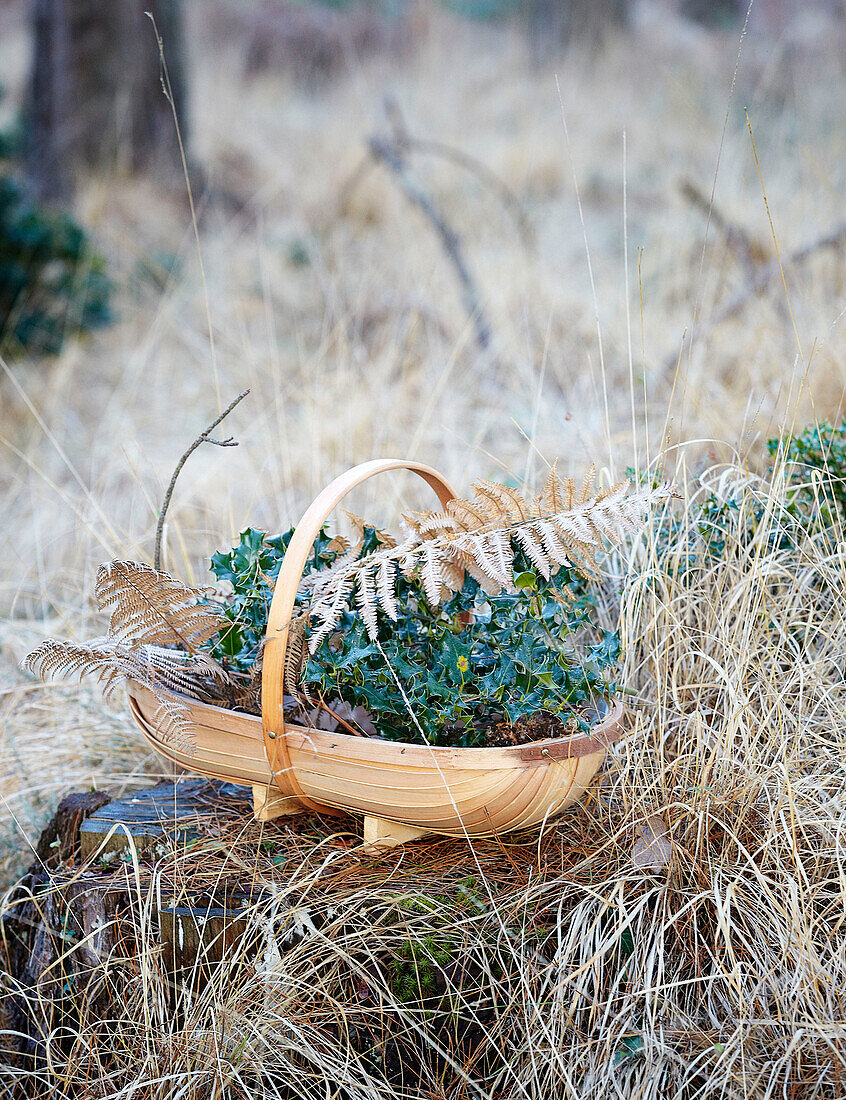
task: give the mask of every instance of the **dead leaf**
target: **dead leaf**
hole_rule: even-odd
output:
[[[636,868],[647,870],[659,870],[668,865],[672,857],[672,843],[666,823],[660,814],[651,814],[638,829],[638,837],[632,849],[632,860]]]

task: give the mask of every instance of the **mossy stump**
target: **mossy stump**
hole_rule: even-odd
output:
[[[385,998],[422,1020],[436,1038],[435,1049],[483,1042],[484,1029],[462,1020],[462,988],[478,986],[481,972],[474,958],[487,952],[493,899],[537,881],[539,852],[549,873],[560,874],[563,849],[557,825],[539,842],[536,830],[508,841],[478,840],[473,847],[450,838],[429,838],[373,856],[359,820],[306,814],[264,822],[253,819],[251,788],[185,777],[111,799],[99,790],[68,796],[44,832],[27,875],[7,893],[2,919],[3,986],[0,990],[1,1065],[24,1081],[30,1072],[48,1072],[58,1044],[72,1046],[74,1034],[126,1013],[127,1001],[137,997],[141,1021],[152,999],[170,1021],[184,1020],[204,988],[225,999],[229,990],[249,986],[272,1000],[291,960],[317,950],[322,937],[333,938],[339,918],[347,931],[363,918],[369,922],[367,957],[345,956],[336,977],[353,1047],[399,1084],[420,1065],[422,1033],[385,1031]],[[571,816],[570,840],[578,838],[580,813]]]

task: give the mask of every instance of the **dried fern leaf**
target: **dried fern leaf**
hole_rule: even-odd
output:
[[[491,513],[494,521],[506,525],[522,522],[530,516],[530,509],[524,497],[516,489],[502,484],[482,480],[474,484],[477,496],[490,502]]]
[[[573,564],[572,559],[575,555],[571,554],[555,525],[551,520],[539,520],[534,528],[541,540],[543,546],[550,559],[560,565]]]
[[[346,544],[346,551],[343,556],[344,561],[358,559],[364,543],[366,528],[372,528],[378,543],[383,548],[396,546],[396,540],[389,532],[376,528],[356,513],[345,511],[344,513],[351,523],[353,536],[351,541],[338,537],[341,542]]]
[[[484,592],[490,597],[495,597],[502,592],[503,586],[500,581],[493,578],[486,572],[477,565],[475,561],[471,558],[465,566],[466,571],[468,575],[478,582]]]
[[[336,575],[332,586],[321,588],[319,597],[313,598],[310,607],[310,619],[313,615],[320,625],[311,635],[309,641],[310,652],[316,652],[323,640],[331,634],[341,617],[347,605],[355,584],[355,571],[349,566],[345,572]]]
[[[669,495],[667,490],[642,491],[630,498],[626,481],[590,497],[594,475],[590,470],[577,494],[570,478],[561,483],[553,466],[542,493],[528,502],[516,489],[487,482],[479,482],[474,500],[450,500],[444,512],[415,512],[404,517],[405,542],[384,548],[339,570],[327,570],[312,582],[309,621],[317,627],[309,638],[312,653],[337,624],[353,591],[371,637],[375,636],[379,609],[393,618],[397,613],[395,588],[398,575],[419,575],[428,599],[437,605],[463,585],[466,573],[475,579],[490,596],[513,588],[514,547],[519,547],[547,580],[559,566],[567,565],[589,576],[596,568],[596,549],[620,536],[622,530],[636,530],[651,505]]]
[[[361,568],[356,575],[356,605],[359,613],[366,626],[368,636],[372,639],[378,638],[377,605],[376,591],[370,568]]]
[[[288,630],[284,667],[284,681],[289,691],[294,689],[299,685],[305,657],[305,637],[306,617],[301,615],[291,620]],[[257,680],[255,664],[252,671],[251,678]]]
[[[153,691],[159,704],[153,716],[153,722],[163,741],[188,757],[196,755],[196,732],[190,717],[188,706],[180,700],[166,694]]]
[[[420,521],[417,527],[417,532],[422,539],[460,533],[463,528],[454,516],[441,514],[434,514]]]
[[[441,561],[441,570],[444,586],[450,594],[460,591],[463,586],[465,578],[465,566],[461,564],[460,557],[448,556]]]
[[[561,515],[555,516],[541,522],[552,526],[570,547],[579,547],[582,553],[589,552],[594,545],[599,545],[601,539],[598,535],[595,523],[591,523],[588,513],[575,511]]]
[[[595,465],[591,465],[586,473],[580,490],[576,498],[575,503],[576,507],[586,504],[591,499],[595,478],[596,469]]]
[[[503,586],[509,589],[513,587],[513,560],[514,556],[508,530],[498,530],[490,533],[486,536],[486,542],[497,563],[499,577],[506,579]]]
[[[574,488],[572,479],[559,479],[557,472],[557,459],[551,467],[542,491],[535,503],[535,511],[538,516],[546,516],[572,510],[574,503]]]
[[[551,575],[551,567],[550,558],[543,546],[542,540],[532,525],[524,525],[515,530],[514,537],[531,562],[547,581]]]
[[[396,562],[386,557],[378,563],[376,574],[376,587],[379,603],[384,611],[392,621],[396,621],[398,616],[398,609],[395,591],[396,577]]]
[[[486,513],[475,506],[473,501],[457,498],[448,502],[446,509],[447,513],[454,518],[460,527],[465,531],[476,530],[484,526],[487,521]]]
[[[109,636],[137,644],[174,645],[193,653],[219,631],[223,621],[223,614],[220,608],[205,601],[201,592],[186,585],[168,573],[134,561],[113,561],[100,567],[97,577],[95,595],[100,609],[110,615]]]
[[[132,651],[130,676],[150,686],[157,685],[168,691],[189,696],[200,701],[209,701],[211,693],[203,681],[208,680],[228,681],[228,676],[218,662],[208,654],[189,654],[181,650],[149,645],[144,645]]]
[[[109,693],[113,689],[115,679],[122,679],[125,675],[120,665],[119,647],[111,640],[104,638],[81,644],[54,639],[46,639],[25,657],[22,663],[23,667],[44,680],[57,679],[77,680],[83,676],[94,676]]]
[[[444,586],[444,580],[441,568],[441,551],[435,546],[426,546],[423,551],[420,573],[427,599],[434,605],[440,605],[441,590]]]
[[[132,680],[150,689],[160,704],[161,722],[157,716],[156,724],[166,741],[179,746],[181,751],[191,754],[194,743],[186,704],[176,696],[185,696],[201,701],[212,701],[216,696],[209,688],[209,683],[227,677],[220,665],[208,655],[192,655],[180,650],[148,645],[132,647],[115,639],[106,638],[83,644],[49,639],[43,642],[25,658],[24,667],[46,679],[52,678],[75,680],[87,675],[93,676],[109,696],[122,682]]]
[[[470,536],[467,540],[467,546],[479,568],[488,576],[505,588],[511,585],[512,579],[510,567],[506,569],[501,544],[491,533]]]

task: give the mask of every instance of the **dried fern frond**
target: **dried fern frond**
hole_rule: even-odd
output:
[[[207,653],[189,654],[183,651],[151,645],[143,645],[132,651],[133,666],[144,675],[133,674],[132,678],[149,686],[184,695],[202,701],[210,701],[218,695],[210,689],[209,681],[227,682],[229,678],[222,666]]]
[[[359,553],[364,541],[366,528],[372,528],[377,541],[382,547],[392,547],[396,545],[396,540],[391,533],[375,527],[357,514],[346,510],[344,513],[350,521],[353,535],[353,542],[348,544],[350,548],[356,548]]]
[[[306,619],[305,614],[291,620],[289,625],[284,668],[284,681],[289,690],[293,690],[299,685],[305,657],[305,637]],[[251,679],[257,688],[260,687],[260,677],[263,660],[263,653],[264,643],[262,643],[261,652],[251,671]]]
[[[107,637],[86,643],[76,643],[54,639],[45,639],[23,659],[21,667],[43,679],[77,680],[86,675],[95,677],[108,695],[114,690],[116,680],[122,681],[126,674],[122,666],[122,647]]]
[[[186,585],[168,573],[138,562],[116,560],[103,565],[98,571],[95,593],[99,608],[109,615],[109,636],[138,644],[158,646],[177,646],[193,654],[219,631],[223,622],[223,610],[205,600],[202,592]]]
[[[535,501],[535,514],[539,516],[559,513],[572,510],[575,503],[574,485],[572,479],[568,478],[562,481],[557,474],[557,459],[551,467],[541,494]]]
[[[630,493],[627,481],[593,495],[594,469],[589,470],[578,492],[571,479],[559,480],[554,466],[540,495],[528,499],[511,487],[485,481],[476,484],[472,500],[451,500],[444,511],[416,512],[403,516],[406,538],[396,546],[387,546],[363,558],[336,563],[333,568],[307,578],[304,587],[309,593],[310,648],[313,653],[336,626],[354,591],[357,609],[371,637],[376,637],[378,611],[396,617],[395,584],[400,571],[406,576],[418,573],[428,599],[436,605],[463,585],[465,573],[475,578],[491,596],[512,588],[514,555],[521,549],[546,579],[566,565],[589,576],[596,569],[596,552],[605,544],[619,539],[622,533],[638,530],[650,508],[670,496],[666,487]]]
[[[107,637],[87,643],[79,643],[50,639],[44,641],[24,659],[23,666],[43,679],[77,680],[84,676],[93,676],[110,696],[120,684],[132,680],[149,688],[156,697],[165,720],[160,727],[165,736],[184,751],[191,753],[194,742],[185,705],[175,696],[185,696],[202,701],[211,701],[218,696],[210,687],[213,682],[227,679],[226,674],[219,664],[207,654],[192,655],[180,650],[151,645],[130,645],[119,639]]]

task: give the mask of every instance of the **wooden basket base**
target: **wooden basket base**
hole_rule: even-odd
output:
[[[253,810],[255,819],[264,822],[283,816],[289,816],[302,813],[305,809],[297,798],[280,794],[275,788],[268,785],[253,785]]]
[[[389,849],[426,835],[431,835],[429,830],[373,816],[365,816],[363,820],[364,828],[364,840],[363,853],[370,855],[376,855]],[[254,818],[258,821],[267,822],[279,817],[304,813],[305,809],[300,801],[296,798],[275,793],[273,789],[264,785],[252,785]]]
[[[367,854],[376,855],[389,849],[426,835],[430,835],[430,830],[385,819],[379,817],[365,816],[363,820],[364,832],[364,846],[363,851]]]

